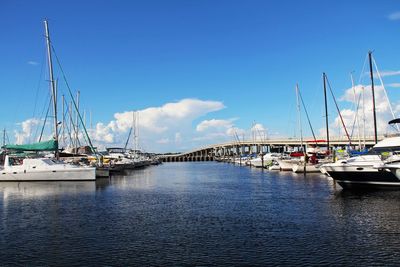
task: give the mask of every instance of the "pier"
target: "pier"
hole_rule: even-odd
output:
[[[291,148],[301,146],[301,139],[291,138],[283,139],[274,139],[259,141],[250,140],[239,142],[230,142],[210,145],[186,152],[183,153],[171,154],[172,153],[159,155],[160,160],[163,162],[182,162],[205,161],[213,161],[218,158],[232,157],[247,154],[256,154],[274,152],[282,152],[287,151]],[[349,144],[348,139],[341,137],[339,138],[330,138],[330,147],[344,147]],[[370,136],[360,142],[367,147],[372,147],[374,144],[374,136]],[[302,141],[305,146],[314,144],[313,138],[306,138]],[[322,141],[325,139],[323,138],[318,139],[318,146],[322,147],[327,145],[326,141]],[[358,141],[353,140],[352,146],[358,146]],[[382,140],[385,136],[379,136],[378,141]]]

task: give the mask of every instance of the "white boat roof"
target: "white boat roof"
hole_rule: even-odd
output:
[[[377,143],[374,147],[376,148],[387,147],[391,147],[400,146],[400,136],[396,136],[398,137],[392,137],[386,138],[383,140]]]

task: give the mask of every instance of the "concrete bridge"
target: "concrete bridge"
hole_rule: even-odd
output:
[[[187,152],[176,154],[168,154],[160,155],[160,159],[164,162],[176,162],[199,161],[214,161],[216,158],[231,157],[247,154],[256,154],[274,152],[282,152],[287,151],[291,148],[297,147],[297,148],[301,146],[301,140],[296,138],[288,138],[286,139],[275,139],[259,141],[253,141],[230,142],[210,145]],[[330,143],[330,147],[346,147],[349,143],[347,139],[343,137],[331,137]],[[375,144],[372,136],[361,141],[361,145],[365,145],[367,147],[371,147]],[[315,145],[316,143],[313,138],[304,138],[303,145],[306,146]],[[322,147],[328,145],[324,138],[322,138],[317,140],[318,146]],[[358,146],[358,141],[352,141],[352,146]],[[382,140],[385,136],[379,136],[377,140]]]

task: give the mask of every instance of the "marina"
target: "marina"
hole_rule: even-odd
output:
[[[6,1],[1,4],[0,28],[4,37],[0,46],[0,98],[2,102],[0,116],[0,266],[398,266],[399,259],[400,143],[400,104],[399,37],[400,9],[394,0],[381,3],[348,1],[344,3],[329,0],[323,5],[318,1],[231,1],[227,0],[90,2],[73,0],[65,2],[38,1]]]
[[[68,182],[0,183],[1,221],[0,233],[2,237],[0,243],[2,265],[107,265],[214,265],[222,266],[243,265],[350,265],[355,264],[392,266],[397,264],[399,240],[397,230],[399,224],[397,213],[400,191],[345,192],[338,189],[330,178],[319,174],[294,174],[290,172],[270,172],[255,168],[249,168],[214,162],[183,162],[165,164],[115,176],[111,179],[98,179],[94,182]],[[350,251],[348,247],[356,247],[358,251]]]

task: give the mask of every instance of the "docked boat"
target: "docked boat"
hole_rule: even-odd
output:
[[[400,153],[400,137],[390,137],[378,142],[366,155],[362,155],[333,163],[322,165],[331,177],[343,188],[361,188],[400,187],[400,180],[397,173],[400,168],[400,156],[396,153]],[[394,168],[398,165],[399,169]]]
[[[292,165],[292,171],[295,173],[319,173],[320,171],[319,166],[321,165],[317,164],[310,164],[308,163],[305,165],[300,162],[300,163]]]
[[[68,164],[59,160],[58,135],[57,104],[57,92],[53,75],[49,30],[47,21],[44,21],[45,31],[45,36],[47,47],[47,55],[49,71],[49,79],[53,105],[53,111],[54,127],[53,132],[54,136],[51,140],[44,142],[40,142],[32,144],[16,145],[7,145],[3,146],[6,152],[11,151],[25,152],[27,151],[36,153],[35,157],[27,156],[25,158],[5,156],[3,165],[0,169],[0,181],[80,181],[95,180],[95,168]],[[49,158],[42,155],[43,151],[54,151],[54,158]]]
[[[300,160],[300,158],[293,158],[291,159],[276,159],[276,160],[279,165],[281,171],[292,171],[293,165],[298,164],[299,164]]]
[[[95,168],[89,167],[76,166],[52,159],[48,158],[22,158],[24,159],[10,157],[9,155],[6,155],[3,167],[0,168],[0,181],[90,181],[96,179]]]
[[[281,154],[275,153],[266,153],[268,154],[258,156],[258,157],[249,160],[249,163],[251,166],[263,168],[261,167],[267,167],[272,165],[273,161],[281,157]]]

